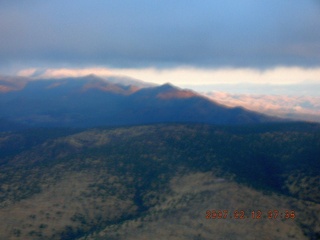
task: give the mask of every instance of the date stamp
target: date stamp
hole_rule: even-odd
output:
[[[252,219],[256,220],[265,219],[274,219],[272,220],[281,219],[294,219],[296,218],[296,214],[294,210],[285,210],[281,211],[276,209],[264,211],[258,210],[251,210],[247,211],[243,210],[235,210],[231,211],[227,210],[218,210],[214,209],[216,210],[207,210],[205,214],[205,218],[208,219],[234,219],[239,220]]]

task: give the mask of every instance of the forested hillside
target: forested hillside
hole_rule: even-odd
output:
[[[0,134],[1,161],[0,176],[0,239],[199,239],[230,239],[318,239],[320,235],[320,191],[319,187],[320,175],[320,128],[318,124],[298,123],[275,123],[271,124],[236,126],[228,127],[197,124],[164,124],[111,128],[98,128],[86,130],[64,129],[58,131],[42,129],[14,132],[4,132]]]

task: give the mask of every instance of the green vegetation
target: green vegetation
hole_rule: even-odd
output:
[[[35,130],[1,133],[0,138],[1,153],[0,184],[0,221],[4,223],[0,228],[0,239],[183,239],[212,239],[212,234],[220,232],[223,239],[255,239],[259,237],[273,239],[315,239],[319,238],[320,194],[319,184],[320,178],[320,126],[316,124],[298,123],[279,123],[228,127],[196,124],[163,124],[131,127],[90,129],[85,131],[67,130]],[[249,220],[245,222],[232,219],[212,221],[205,220],[205,212],[209,209],[226,209],[230,211],[241,209],[248,211],[261,209],[265,212],[271,209],[288,210],[295,210],[297,216],[294,220],[280,219]]]

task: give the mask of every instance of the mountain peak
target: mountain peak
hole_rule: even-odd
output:
[[[158,86],[149,88],[141,89],[137,94],[141,95],[142,96],[150,98],[154,98],[166,100],[172,99],[187,98],[193,97],[195,96],[199,96],[198,94],[190,90],[182,89],[173,85],[174,84],[169,83],[165,83],[165,84]]]
[[[169,82],[163,84],[159,87],[165,88],[172,89],[177,89],[179,88],[175,86]]]
[[[184,98],[189,98],[193,97],[198,96],[198,94],[190,90],[184,89],[177,87],[170,83],[166,83],[158,87],[159,93],[157,94],[157,98],[164,99],[172,99],[177,98],[175,99]]]

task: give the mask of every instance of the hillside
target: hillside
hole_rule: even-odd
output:
[[[5,131],[31,127],[93,127],[108,126],[135,125],[155,123],[189,123],[230,124],[258,123],[280,121],[280,119],[272,117],[238,107],[231,108],[217,103],[192,91],[181,89],[169,84],[165,84],[161,86],[151,86],[145,83],[120,79],[102,79],[90,74],[88,77],[59,79],[36,80],[5,78],[0,81],[0,121],[5,122],[0,128],[0,130]]]
[[[254,125],[225,127],[196,124],[164,124],[114,128],[100,128],[85,130],[49,130],[43,129],[1,133],[0,138],[1,156],[0,180],[1,184],[0,197],[0,239],[176,239],[218,239],[318,239],[320,235],[320,197],[319,193],[320,149],[320,126],[316,124],[296,123],[275,123]]]

